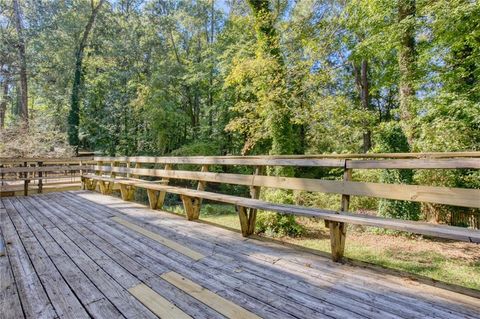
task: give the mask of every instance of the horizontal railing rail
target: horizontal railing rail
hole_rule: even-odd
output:
[[[182,164],[205,165],[230,165],[253,166],[284,166],[341,168],[370,169],[466,169],[480,169],[480,152],[472,152],[468,158],[466,155],[450,158],[446,158],[439,155],[434,155],[438,158],[431,158],[423,153],[426,158],[412,158],[398,159],[394,157],[387,158],[384,153],[381,160],[371,157],[376,159],[356,159],[355,154],[344,158],[325,158],[321,156],[309,157],[247,156],[240,157],[234,156],[176,157],[95,157],[94,162],[106,162],[152,164]]]
[[[265,159],[364,159],[368,158],[385,159],[424,159],[459,158],[480,158],[480,151],[473,151],[469,152],[436,152],[414,153],[372,153],[350,154],[326,154],[304,155],[264,155],[242,156],[234,156],[230,155],[222,156],[167,156],[163,157],[147,156],[133,156],[129,157],[125,156],[114,157],[102,156],[95,156],[94,159],[96,161],[100,160],[105,161],[126,161],[152,163],[161,163],[166,160],[170,162],[180,160],[194,161],[211,160],[230,160]]]
[[[222,173],[156,169],[119,167],[111,166],[98,166],[93,166],[93,171],[120,173],[140,176],[159,177],[166,178],[241,185],[253,187],[263,187],[325,193],[372,197],[379,198],[420,202],[426,202],[466,207],[480,208],[480,190],[476,189],[453,188],[429,186],[375,183],[348,181],[287,177]]]

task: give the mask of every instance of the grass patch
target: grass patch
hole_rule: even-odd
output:
[[[201,208],[200,215],[200,219],[221,226],[230,228],[235,229],[240,231],[240,224],[239,219],[234,207],[231,205],[213,204],[204,204]],[[184,213],[183,206],[179,205],[173,206],[166,206],[165,210],[181,215],[185,215]]]

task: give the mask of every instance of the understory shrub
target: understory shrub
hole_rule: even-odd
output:
[[[75,155],[74,149],[68,143],[66,134],[56,130],[51,121],[46,119],[31,119],[28,127],[19,124],[11,127],[0,130],[0,157],[48,157],[52,158],[65,157],[71,157]]]
[[[376,151],[382,153],[388,153],[409,152],[410,148],[406,137],[400,126],[396,123],[385,123],[378,132]],[[381,199],[378,206],[378,211],[381,216],[407,220],[418,220],[420,215],[420,207],[419,203],[414,202],[393,200]],[[382,170],[380,176],[380,182],[390,184],[413,184],[414,171],[402,169],[400,170],[391,169],[389,170]]]
[[[299,224],[295,221],[295,216],[286,214],[282,214],[271,212],[263,211],[259,211],[257,216],[256,225],[256,233],[265,233],[267,236],[274,237],[288,236],[295,237],[302,235],[304,232],[304,228]]]
[[[294,237],[299,236],[304,233],[304,228],[299,224],[297,222],[294,215],[274,213],[273,212],[259,211],[257,216],[256,225],[256,229],[257,233],[264,233],[269,236],[275,237],[282,236],[290,236]],[[276,203],[290,204],[294,204],[294,191],[266,189],[262,191],[261,197],[265,200]]]

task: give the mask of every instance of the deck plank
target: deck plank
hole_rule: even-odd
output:
[[[58,271],[72,290],[75,295],[87,310],[89,316],[117,318],[122,317],[121,313],[113,305],[96,287],[68,256],[64,250],[56,243],[46,230],[48,226],[53,227],[55,225],[50,224],[45,220],[38,221],[31,216],[31,212],[24,209],[17,205],[18,210],[28,222],[39,243],[42,244],[48,257],[44,259],[50,258],[54,265],[52,268],[46,268],[43,272],[53,274]],[[75,308],[65,310],[65,315],[72,315],[80,318],[84,312]],[[62,280],[57,277],[52,283],[60,282],[59,286],[63,286]],[[52,298],[64,298],[64,296]]]
[[[192,318],[166,299],[144,284],[140,284],[136,286],[129,289],[132,294],[152,311],[156,314],[161,318],[168,318],[185,319]]]
[[[122,240],[122,248],[127,244],[136,246],[135,250],[132,255],[136,256],[142,254],[150,257],[152,261],[149,265],[154,265],[152,269],[161,275],[167,269],[173,270],[187,274],[192,273],[192,269],[185,266],[193,262],[191,259],[181,254],[166,247],[162,249],[157,242],[147,237],[145,237],[130,229],[125,227],[116,225],[116,223],[106,219],[107,224],[99,224],[99,222],[89,225],[95,227],[92,230],[98,233],[109,232],[112,238],[118,238]],[[206,276],[202,274],[195,274],[195,278],[204,284],[208,282],[208,288],[214,291],[220,291],[223,295],[235,300],[240,300],[247,307],[253,311],[260,311],[266,317],[289,318],[294,318],[294,316],[273,307],[257,299],[241,293],[241,292],[229,289],[219,285],[218,281],[213,275]],[[291,312],[300,311],[303,306],[291,304],[294,308],[288,310],[289,302],[281,303],[281,296],[278,302],[283,309]],[[139,238],[150,241],[154,248],[146,245],[138,240]],[[181,263],[168,257],[175,256],[181,259]],[[159,272],[155,269],[157,265],[161,266],[163,271]],[[69,207],[75,207],[72,201],[69,201]],[[94,210],[89,208],[87,214],[91,214]]]
[[[195,260],[199,260],[205,257],[205,256],[185,246],[181,245],[174,241],[168,239],[148,230],[137,225],[129,222],[119,217],[112,217],[112,220],[143,235],[148,237],[178,252]]]
[[[274,243],[264,242],[252,239],[243,240],[240,234],[233,235],[228,231],[218,228],[214,229],[203,227],[192,227],[175,216],[160,219],[157,212],[146,213],[143,206],[133,203],[127,203],[121,207],[129,207],[121,211],[131,217],[135,216],[136,220],[143,219],[158,226],[162,224],[164,233],[172,233],[168,236],[174,239],[176,235],[181,239],[182,235],[187,234],[197,238],[203,247],[208,245],[208,241],[214,242],[213,249],[219,251],[223,246],[226,252],[233,251],[257,261],[280,265],[287,265],[294,271],[299,269],[308,273],[316,271],[323,277],[327,274],[335,281],[341,275],[351,285],[359,285],[363,290],[368,286],[374,287],[374,292],[379,290],[387,295],[393,295],[397,297],[411,296],[405,302],[409,308],[417,304],[419,294],[426,299],[422,301],[429,302],[429,297],[433,294],[438,302],[433,302],[426,306],[429,309],[439,307],[444,303],[456,311],[447,311],[448,314],[456,312],[476,315],[477,311],[469,311],[465,309],[466,303],[470,305],[470,310],[480,307],[479,299],[420,283],[414,283],[417,287],[412,291],[411,285],[406,285],[404,278],[377,271],[335,263],[320,257]],[[106,205],[100,205],[104,209],[109,209]],[[195,241],[191,241],[192,247],[195,246]],[[101,197],[102,203],[105,198]],[[156,215],[157,219],[151,218]],[[131,207],[140,207],[135,209]],[[111,199],[116,202],[115,198]]]
[[[2,318],[9,319],[25,318],[23,313],[17,288],[13,275],[9,259],[9,257],[6,253],[6,248],[4,245],[3,255],[0,256],[0,314],[2,314]],[[3,234],[0,228],[0,239],[4,244],[6,243],[3,238]],[[0,215],[2,214],[3,204],[1,204]]]
[[[6,253],[9,257],[12,272],[14,276],[25,317],[30,318],[56,318],[57,315],[31,262],[27,252],[7,212],[8,208],[0,210],[0,226],[7,242],[9,243],[6,248]]]
[[[210,291],[204,288],[192,281],[174,272],[168,272],[160,276],[164,279],[190,295],[208,305],[222,314],[231,319],[261,319],[261,318],[230,301],[225,299]]]

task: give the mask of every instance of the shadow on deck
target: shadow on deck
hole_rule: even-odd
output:
[[[157,318],[259,318],[446,318],[479,318],[480,300],[475,298],[413,281],[381,271],[334,263],[327,258],[274,243],[242,238],[238,233],[203,223],[187,222],[183,218],[159,211],[153,211],[142,205],[87,191],[75,191],[25,197],[0,198],[0,250],[5,250],[0,256],[0,318]]]

